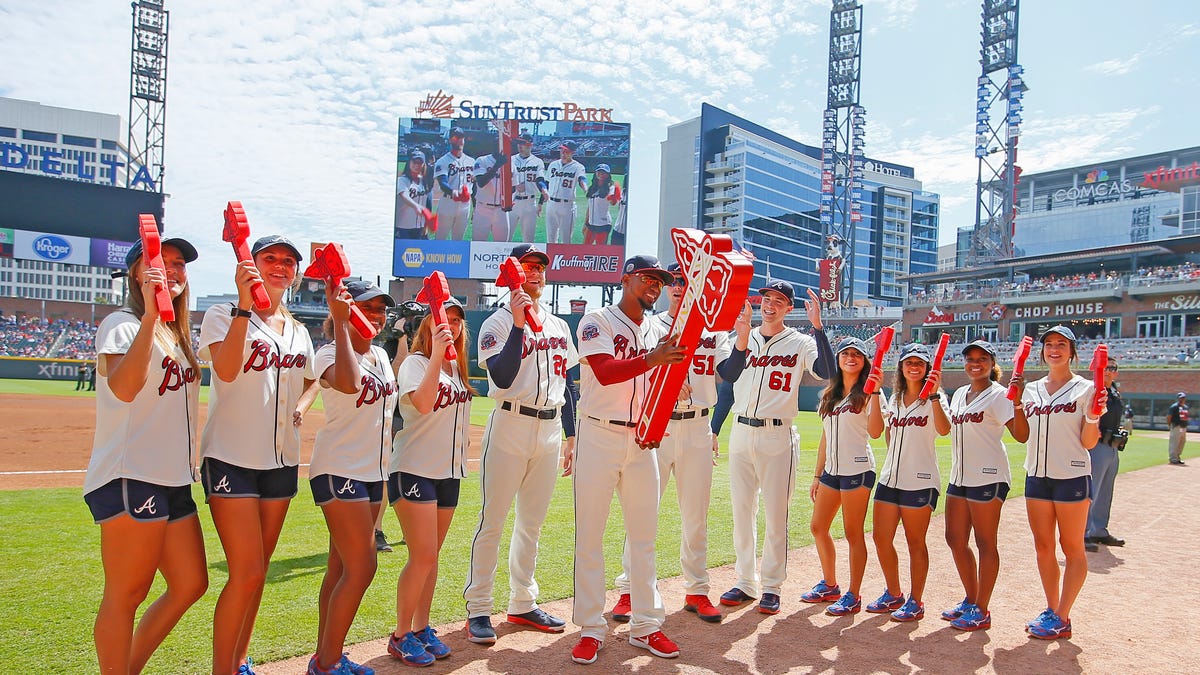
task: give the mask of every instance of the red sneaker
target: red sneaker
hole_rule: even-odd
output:
[[[594,663],[597,659],[597,654],[604,644],[601,641],[591,637],[582,637],[572,651],[572,660],[581,664],[589,664]]]
[[[616,604],[613,608],[611,614],[613,620],[622,623],[629,622],[631,617],[631,601],[630,594],[621,594]]]
[[[720,623],[723,617],[722,613],[715,607],[711,603],[706,595],[686,595],[684,610],[691,612],[696,613],[701,620],[712,623]]]
[[[656,656],[664,658],[675,658],[679,656],[680,651],[677,645],[672,641],[661,631],[657,631],[648,635],[640,637],[629,637],[629,643],[633,646],[647,650]]]

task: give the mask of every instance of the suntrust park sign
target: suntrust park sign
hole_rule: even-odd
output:
[[[612,108],[585,107],[573,102],[564,102],[559,106],[528,106],[518,105],[511,101],[502,101],[492,104],[479,104],[467,99],[462,99],[456,106],[453,95],[445,94],[442,89],[437,92],[429,94],[416,108],[416,115],[447,119],[452,118],[489,120],[498,119],[538,122],[547,121],[612,122]]]

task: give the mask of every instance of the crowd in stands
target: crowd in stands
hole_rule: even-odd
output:
[[[1120,273],[1114,270],[1067,275],[1049,275],[1042,277],[1033,277],[1023,282],[1011,282],[995,279],[941,284],[911,294],[911,301],[921,303],[998,298],[1034,293],[1067,292],[1081,290],[1118,289],[1134,285],[1148,285],[1200,279],[1200,265],[1188,261],[1178,265],[1141,268],[1134,274]]]
[[[38,318],[18,317],[8,315],[0,318],[0,355],[9,356],[42,356],[46,354],[60,332],[53,329],[53,325],[59,322],[47,322]]]

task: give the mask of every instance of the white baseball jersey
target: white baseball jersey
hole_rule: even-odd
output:
[[[1046,391],[1046,377],[1025,387],[1022,399],[1030,429],[1025,466],[1028,476],[1062,479],[1091,475],[1090,453],[1082,444],[1080,438],[1085,415],[1089,415],[1095,388],[1092,381],[1077,374],[1052,395]]]
[[[501,182],[498,173],[484,186],[479,186],[479,178],[497,164],[495,159],[492,155],[488,154],[479,157],[475,160],[473,168],[473,175],[476,186],[476,197],[477,205],[502,206],[502,197],[500,187]]]
[[[300,438],[299,429],[292,424],[292,417],[307,380],[315,379],[313,364],[314,350],[309,333],[298,321],[286,320],[283,335],[278,334],[255,314],[248,321],[240,371],[232,382],[225,382],[213,374],[207,419],[201,438],[202,457],[212,457],[240,467],[252,469],[269,469],[299,465]],[[199,357],[210,360],[209,345],[224,341],[231,324],[231,303],[220,303],[209,308],[202,320]]]
[[[326,423],[316,434],[309,476],[329,474],[362,481],[386,481],[391,451],[391,425],[398,398],[396,380],[386,353],[380,346],[371,346],[368,353],[375,358],[373,364],[367,354],[357,354],[360,376],[357,392],[346,394],[330,387],[322,377],[321,381]],[[314,370],[320,378],[335,363],[336,345],[330,342],[316,351]]]
[[[457,193],[461,191],[463,186],[472,184],[475,160],[464,153],[457,157],[450,153],[446,153],[435,162],[434,169],[435,182],[438,177],[445,176],[447,184],[453,192]]]
[[[551,162],[547,171],[548,191],[551,198],[561,200],[574,201],[576,192],[576,186],[579,185],[579,180],[585,177],[586,171],[583,165],[573,159],[568,163],[564,165],[561,159]]]
[[[796,417],[799,385],[804,372],[811,372],[817,358],[817,348],[815,339],[792,328],[786,328],[768,340],[763,337],[760,326],[750,332],[745,369],[734,385],[733,414],[753,418],[773,418],[791,420]]]
[[[967,397],[970,391],[970,386],[959,387],[952,398],[950,408],[951,415],[952,461],[949,482],[960,487],[976,487],[1001,482],[1011,484],[1011,473],[1009,461],[1003,439],[1004,428],[1014,415],[1013,402],[1006,399],[1007,387],[993,381],[990,386],[968,402]]]
[[[826,455],[824,471],[835,476],[851,476],[874,470],[875,462],[870,443],[868,424],[870,401],[865,402],[862,409],[856,412],[852,407],[848,396],[834,407],[830,414],[822,417],[822,424],[826,442]]]
[[[608,354],[620,361],[649,353],[666,334],[661,322],[654,320],[652,316],[644,316],[640,326],[621,311],[617,304],[588,312],[577,327],[580,358],[600,354]],[[590,366],[585,361],[581,368],[581,395],[579,406],[581,413],[605,421],[614,420],[636,422],[650,381],[651,370],[620,383],[604,386],[597,380]]]
[[[536,198],[540,196],[539,180],[545,180],[545,165],[542,159],[531,153],[528,158],[518,155],[511,157],[510,163],[513,173],[513,179],[514,193],[517,198],[524,197]]]
[[[128,478],[164,486],[185,486],[195,480],[198,463],[196,438],[199,392],[199,373],[191,367],[180,347],[155,339],[152,345],[147,378],[132,402],[126,403],[118,399],[109,387],[108,374],[97,371],[95,438],[84,485],[85,495],[117,478]],[[109,315],[98,326],[95,340],[98,360],[107,354],[126,354],[139,332],[140,320],[126,309]]]
[[[616,189],[615,183],[610,185],[609,189],[605,195],[601,196],[594,196],[589,198],[587,204],[587,223],[592,227],[611,227],[612,223],[611,210],[611,205],[607,198],[614,193]]]
[[[919,397],[912,405],[903,405],[903,393],[895,393],[891,399],[885,417],[885,423],[890,433],[887,452],[879,477],[879,483],[900,490],[920,490],[940,487],[940,475],[935,447],[936,440],[939,435],[935,427],[933,405],[941,406],[949,418],[948,408],[943,400],[922,401]]]
[[[412,181],[409,176],[400,176],[397,180],[396,214],[395,227],[401,229],[419,229],[424,227],[425,219],[421,212],[426,203],[426,188],[423,181]]]
[[[558,407],[564,404],[567,371],[579,363],[579,357],[567,323],[542,307],[543,332],[535,333],[527,324],[524,328],[521,362],[516,376],[509,388],[501,388],[495,384],[489,371],[489,397],[497,401],[514,400],[530,406],[542,408]],[[492,314],[481,325],[478,341],[479,366],[487,370],[487,360],[501,352],[514,324],[511,309],[505,306]]]
[[[701,339],[694,352],[687,376],[687,382],[691,389],[691,398],[677,402],[677,407],[710,408],[716,404],[717,395],[716,382],[716,367],[731,355],[732,343],[728,332],[711,332],[706,330],[702,332]],[[652,320],[660,322],[664,335],[669,334],[674,318],[666,312],[654,315]]]
[[[389,472],[404,472],[432,479],[463,478],[467,473],[467,456],[470,419],[471,394],[457,370],[457,363],[452,362],[453,375],[447,374],[443,368],[439,373],[438,392],[432,411],[421,415],[413,405],[409,395],[417,389],[430,365],[429,357],[416,353],[406,358],[400,368],[397,378],[400,410],[405,427],[395,435]]]

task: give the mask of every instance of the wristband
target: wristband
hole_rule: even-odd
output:
[[[1096,418],[1088,416],[1085,415],[1085,422],[1088,423],[1094,424],[1098,424],[1099,420],[1098,416]]]
[[[230,315],[233,318],[240,318],[238,317],[250,318],[252,315],[251,311],[239,308],[235,305],[231,308]]]
[[[928,400],[933,401],[940,400],[941,398],[941,394],[939,393],[934,393],[928,397]]]

